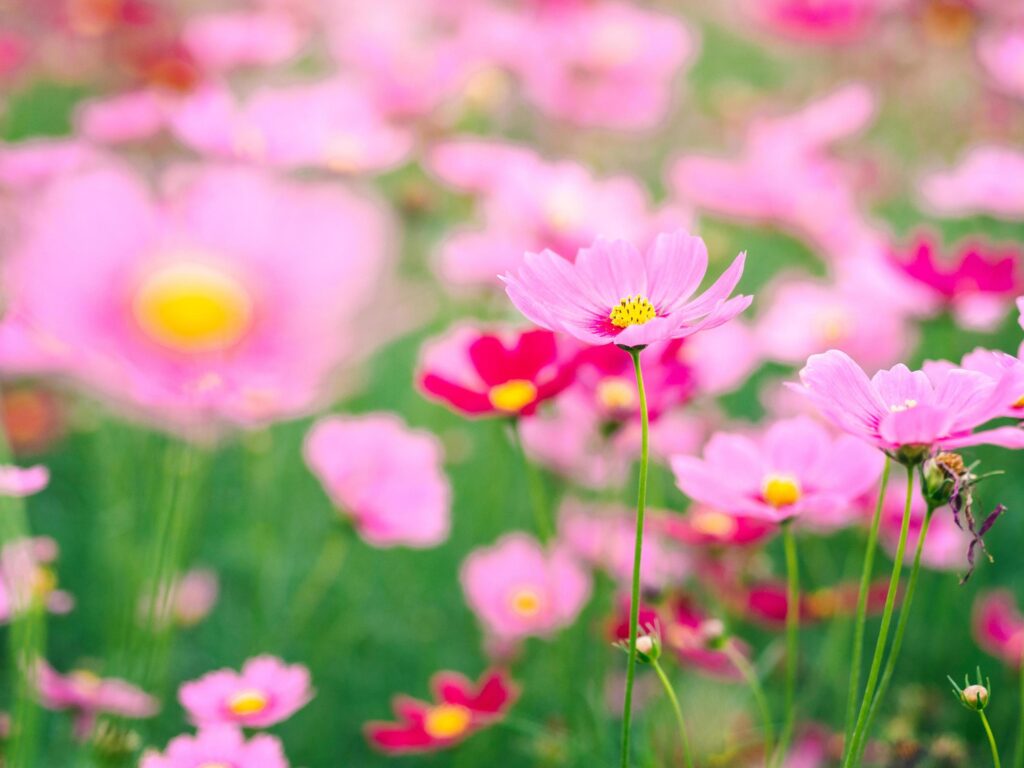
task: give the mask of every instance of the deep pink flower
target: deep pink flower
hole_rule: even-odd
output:
[[[12,465],[0,465],[0,495],[22,497],[35,494],[46,488],[49,483],[50,475],[48,468],[41,465],[25,468]]]
[[[467,601],[490,635],[499,642],[514,641],[530,636],[548,636],[573,623],[590,596],[591,584],[588,574],[563,547],[547,550],[531,537],[520,533],[505,534],[493,546],[472,551],[461,566],[460,578]]]
[[[847,514],[857,498],[874,486],[882,468],[882,458],[857,439],[846,435],[834,439],[822,425],[806,417],[775,422],[759,440],[742,434],[716,433],[706,445],[703,459],[687,456],[673,456],[672,467],[680,489],[696,501],[735,514],[777,521],[808,514],[811,524],[816,519],[827,521]]]
[[[762,580],[750,584],[740,583],[718,587],[722,600],[731,606],[734,611],[747,618],[776,629],[785,625],[789,605],[786,582],[779,580]],[[799,595],[799,609],[801,624],[827,622],[842,616],[853,616],[856,612],[859,588],[859,584],[852,582],[821,588]],[[888,593],[888,580],[878,580],[870,586],[867,603],[869,615],[881,613]]]
[[[761,518],[728,514],[712,507],[692,505],[685,515],[654,515],[651,519],[651,527],[669,537],[691,546],[733,548],[759,545],[777,533],[778,525]]]
[[[751,296],[729,297],[741,277],[746,254],[741,253],[723,275],[701,295],[691,300],[706,271],[708,255],[703,240],[681,232],[659,235],[644,255],[627,241],[598,239],[591,247],[580,251],[573,265],[554,252],[528,253],[519,271],[503,276],[510,299],[525,316],[542,327],[566,333],[594,346],[614,343],[623,347],[642,347],[658,341],[687,337],[701,330],[722,325],[750,306]]]
[[[475,684],[460,674],[453,672],[440,672],[430,681],[435,703],[429,703],[403,696],[395,697],[393,707],[399,723],[370,722],[364,727],[367,738],[374,747],[388,754],[398,754],[433,751],[452,747],[478,731],[500,721],[518,697],[518,688],[503,671],[495,670],[484,674]]]
[[[163,753],[148,751],[142,757],[140,768],[206,768],[224,766],[232,768],[288,768],[289,765],[280,742],[276,737],[264,734],[255,735],[248,741],[239,729],[228,726],[216,726],[200,730],[195,736],[183,735],[172,739]]]
[[[1024,661],[1024,619],[1010,590],[999,590],[980,596],[975,603],[973,621],[975,639],[986,652],[1000,659],[1010,667],[1019,669]]]
[[[223,669],[211,672],[197,680],[183,684],[179,690],[179,699],[193,723],[201,727],[224,725],[252,728],[264,728],[286,720],[307,703],[313,696],[308,669],[301,665],[288,665],[273,656],[258,656],[246,661],[240,673],[230,669]]]
[[[577,352],[575,346],[558,339],[554,333],[544,330],[482,329],[467,325],[457,325],[442,336],[426,343],[421,354],[417,379],[420,388],[426,395],[470,416],[497,415],[532,415],[541,403],[557,395],[574,380]]]
[[[984,214],[1012,221],[1024,218],[1024,153],[1013,147],[994,145],[979,145],[968,150],[961,158],[958,164],[949,170],[932,172],[921,181],[919,192],[925,206],[937,215],[958,217]]]
[[[868,33],[884,12],[896,4],[892,0],[745,0],[744,9],[757,22],[772,32],[791,39],[827,45],[854,41]]]
[[[922,371],[911,371],[903,364],[878,372],[871,380],[845,353],[832,350],[811,357],[800,373],[802,387],[798,387],[832,423],[841,429],[897,456],[900,460],[915,462],[932,449],[952,450],[979,444],[992,444],[1010,448],[1024,447],[1024,431],[1012,425],[974,432],[979,427],[1001,415],[1014,384],[1012,375],[995,382],[984,374],[955,368],[937,372],[932,379]]]

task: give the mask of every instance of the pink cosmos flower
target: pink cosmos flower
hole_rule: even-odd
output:
[[[514,331],[509,329],[484,330],[470,325],[456,325],[438,338],[427,342],[422,349],[417,377],[418,386],[427,397],[439,401],[468,416],[498,415],[511,416],[531,416],[541,403],[556,396],[572,382],[575,374],[577,350],[549,331],[541,330]]]
[[[702,294],[691,300],[707,269],[707,251],[702,239],[680,232],[659,235],[643,255],[628,241],[598,239],[591,247],[580,251],[573,265],[551,250],[527,254],[522,268],[503,277],[509,298],[527,318],[544,328],[564,332],[594,346],[613,343],[624,348],[642,347],[658,341],[690,336],[698,331],[723,325],[750,305],[752,296],[729,297],[741,277],[746,254],[741,253],[719,279]]]
[[[443,449],[435,436],[427,432],[409,429],[395,414],[377,413],[354,417],[327,417],[316,422],[307,435],[304,448],[305,460],[339,510],[350,517],[361,536],[371,545],[381,547],[399,546],[422,547],[436,546],[447,538],[450,525],[451,488],[442,468]]]
[[[1013,221],[1024,218],[1024,153],[1014,148],[995,145],[979,145],[967,151],[956,166],[946,171],[936,171],[924,177],[920,184],[919,193],[924,206],[937,215],[958,217],[982,214]]]
[[[692,505],[685,515],[653,515],[651,521],[651,527],[667,536],[690,546],[705,547],[721,547],[732,549],[759,545],[777,533],[777,525],[761,518],[728,514],[712,507]]]
[[[892,0],[746,0],[744,7],[749,16],[773,33],[799,41],[829,45],[854,41],[866,35],[880,18],[885,11],[898,4]]]
[[[731,513],[774,521],[779,521],[804,514],[827,521],[847,513],[857,498],[874,486],[882,468],[882,458],[857,439],[849,436],[832,437],[824,427],[805,416],[775,423],[758,439],[739,434],[715,433],[704,450],[704,459],[678,455],[671,460],[678,487],[697,501]]]
[[[1007,590],[999,590],[980,596],[975,603],[973,622],[975,639],[986,652],[1000,659],[1011,668],[1020,669],[1024,660],[1024,618],[1021,614],[1013,594]]]
[[[590,596],[591,585],[589,576],[563,548],[557,548],[547,551],[534,539],[520,532],[505,535],[492,546],[474,551],[463,562],[460,572],[460,580],[469,605],[495,640],[502,642],[516,641],[529,636],[548,636],[560,629],[571,625]]]
[[[977,55],[992,82],[1001,90],[1012,96],[1024,99],[1024,26],[999,28],[980,37],[977,44]]]
[[[216,603],[219,593],[219,580],[215,571],[208,569],[197,568],[188,571],[172,581],[157,601],[159,609],[153,617],[154,621],[165,626],[172,622],[181,626],[190,627],[196,625],[208,615]],[[149,601],[144,598],[139,605],[139,616],[141,621],[148,621],[151,615],[147,608]]]
[[[0,188],[23,194],[59,177],[99,161],[99,154],[95,149],[80,141],[71,139],[36,139],[28,141],[6,144],[0,143]]]
[[[784,626],[789,606],[786,582],[778,580],[762,580],[751,583],[740,583],[715,586],[722,600],[738,614],[758,623],[777,629]],[[855,616],[858,600],[859,584],[854,582],[819,588],[801,595],[799,599],[799,609],[801,624],[807,624],[832,621],[839,616]],[[888,580],[880,580],[870,585],[867,604],[869,615],[875,615],[882,612],[888,592]]]
[[[478,731],[499,722],[518,697],[518,688],[503,671],[496,670],[487,673],[475,684],[459,673],[443,672],[436,674],[431,682],[435,703],[431,704],[403,696],[396,697],[392,705],[399,723],[370,722],[365,727],[366,737],[374,747],[388,754],[402,754],[433,751],[454,746]]]
[[[48,537],[35,537],[10,541],[0,551],[0,623],[5,623],[27,610],[34,604],[43,606],[49,611],[56,614],[67,614],[74,607],[74,599],[70,594],[57,588],[58,584],[53,565],[59,555],[56,541]]]
[[[229,766],[233,768],[288,768],[289,765],[280,742],[276,737],[264,734],[255,735],[248,741],[239,729],[227,726],[216,726],[200,730],[195,736],[183,735],[172,739],[163,753],[148,751],[142,757],[140,768],[206,768],[210,766]]]
[[[284,721],[310,701],[313,695],[308,668],[301,665],[287,665],[277,657],[259,656],[246,661],[240,673],[227,669],[211,672],[197,680],[183,684],[179,690],[179,700],[193,722],[200,727],[224,725],[251,728],[264,728]]]
[[[968,566],[967,553],[972,540],[970,533],[959,528],[949,510],[941,508],[934,512],[922,551],[921,564],[927,568],[943,571],[965,570]],[[895,555],[900,535],[906,500],[906,490],[896,487],[890,487],[884,500],[880,531],[881,541],[891,557]],[[914,544],[918,539],[926,511],[926,505],[919,487],[915,485],[911,506],[908,541],[912,543],[906,547],[905,558],[908,563],[914,560]]]
[[[114,678],[101,678],[86,670],[78,670],[66,675],[59,674],[44,661],[39,659],[34,669],[34,680],[40,701],[44,707],[54,710],[73,710],[75,717],[75,735],[81,740],[88,738],[99,714],[105,713],[132,718],[146,718],[154,716],[159,710],[159,704],[156,699],[135,686],[123,680]]]
[[[384,261],[385,222],[376,206],[353,196],[337,185],[287,183],[253,170],[234,168],[175,169],[165,178],[166,199],[155,201],[138,177],[113,165],[70,175],[53,184],[25,209],[21,237],[10,249],[2,271],[10,300],[4,327],[18,329],[54,365],[90,387],[169,422],[210,430],[224,423],[250,425],[307,411],[324,395],[329,376],[352,348],[351,324],[371,298]]]
[[[999,351],[977,348],[962,358],[959,368],[976,372],[987,377],[997,386],[1003,379],[1009,379],[1011,383],[1005,390],[1004,408],[1001,415],[1020,419],[1024,413],[1024,360]],[[955,364],[948,361],[926,361],[922,367],[926,374],[933,379],[943,374],[943,372],[957,368]]]
[[[912,371],[902,364],[879,372],[871,379],[843,352],[832,350],[811,356],[800,374],[803,392],[831,422],[841,429],[907,461],[916,462],[932,449],[951,450],[981,444],[992,444],[1012,448],[1024,447],[1024,431],[1012,425],[974,432],[979,427],[1001,415],[1014,382],[1010,375],[997,382],[983,374],[956,368],[936,372],[933,379],[921,371]]]
[[[0,465],[0,495],[22,497],[35,494],[46,488],[49,483],[50,475],[48,468],[41,465],[25,468],[9,465]]]
[[[299,52],[304,35],[294,20],[288,14],[272,10],[210,13],[193,16],[186,20],[181,34],[184,47],[203,70],[209,72],[222,72],[245,66],[266,66],[286,62]]]

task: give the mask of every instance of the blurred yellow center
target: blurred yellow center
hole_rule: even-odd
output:
[[[1024,408],[1024,396],[1022,396],[1012,404],[1012,407],[1016,409],[1020,409]]]
[[[618,305],[612,308],[609,318],[612,325],[622,328],[637,325],[643,325],[656,317],[655,308],[647,298],[639,295],[623,298]]]
[[[778,508],[794,504],[802,497],[799,485],[795,479],[789,476],[781,475],[772,475],[765,479],[762,493],[764,500],[770,505]]]
[[[572,230],[581,225],[587,216],[582,204],[577,190],[568,186],[564,185],[552,190],[545,202],[545,212],[548,223],[555,231],[564,233]]]
[[[535,401],[537,397],[537,388],[531,381],[522,379],[513,379],[491,388],[488,394],[489,400],[494,407],[500,410],[512,413],[516,413]]]
[[[691,524],[693,530],[701,534],[723,539],[733,535],[739,526],[734,518],[721,512],[708,510],[696,513],[693,517]]]
[[[269,702],[267,696],[261,691],[257,689],[246,689],[237,692],[230,697],[227,702],[227,708],[235,715],[242,716],[256,714],[263,711],[267,706]]]
[[[894,404],[890,406],[890,411],[894,413],[904,412],[917,406],[918,402],[914,399],[908,398],[902,403]]]
[[[207,762],[207,763],[200,764],[199,768],[231,768],[231,766],[225,763],[216,762],[218,763]]]
[[[71,673],[70,677],[77,686],[90,690],[94,690],[100,687],[102,681],[100,677],[94,673],[88,670],[76,670]]]
[[[637,392],[635,384],[616,377],[607,377],[600,381],[597,388],[597,398],[602,407],[609,410],[624,410],[633,408],[637,402]]]
[[[835,591],[830,589],[821,589],[811,594],[808,599],[810,611],[815,616],[819,618],[829,618],[837,614],[841,605],[839,598]]]
[[[536,615],[539,611],[541,607],[541,597],[536,591],[528,588],[524,588],[517,591],[512,595],[511,604],[514,611],[521,616],[526,617],[531,617]]]
[[[328,141],[324,149],[323,158],[324,163],[329,169],[339,173],[351,173],[360,169],[364,156],[364,148],[355,136],[339,134]]]
[[[471,723],[472,715],[469,709],[460,705],[443,704],[432,708],[428,711],[424,723],[424,728],[431,737],[439,739],[450,739],[461,735],[467,731]]]
[[[140,328],[153,340],[176,351],[191,353],[219,351],[229,348],[240,340],[250,327],[253,315],[252,299],[243,286],[229,274],[209,266],[188,262],[182,262],[167,266],[151,274],[140,286],[134,297],[132,308]]]
[[[34,597],[40,600],[45,599],[52,592],[56,589],[58,581],[56,575],[52,569],[44,567],[37,567],[33,575],[32,584],[32,592]]]

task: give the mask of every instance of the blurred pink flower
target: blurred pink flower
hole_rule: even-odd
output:
[[[289,764],[284,754],[281,743],[276,737],[264,734],[255,735],[247,741],[243,733],[238,728],[222,726],[201,729],[195,736],[181,735],[171,740],[162,754],[149,750],[142,757],[139,768],[205,768],[209,766],[229,766],[233,768],[288,768]]]
[[[937,215],[958,217],[984,214],[1012,221],[1024,219],[1024,153],[1014,148],[995,145],[980,145],[966,151],[956,166],[946,171],[935,171],[924,177],[920,184],[919,193],[924,206]]]
[[[211,726],[226,725],[250,728],[264,728],[285,721],[313,698],[308,669],[301,665],[288,665],[274,656],[258,656],[246,661],[240,673],[229,669],[213,671],[194,681],[183,684],[179,690],[179,700],[193,723],[202,728]]]
[[[751,18],[771,32],[797,41],[829,45],[852,42],[865,36],[872,30],[885,12],[897,6],[900,0],[744,0],[743,5],[745,11]]]
[[[44,606],[48,611],[58,614],[68,613],[74,607],[74,599],[70,594],[58,588],[57,577],[52,567],[58,556],[58,545],[54,539],[47,537],[36,537],[15,540],[5,544],[0,552],[0,623],[6,623],[35,604]]]
[[[305,460],[341,513],[350,517],[361,537],[369,544],[380,547],[407,546],[418,548],[436,546],[447,538],[450,525],[451,488],[442,468],[443,450],[438,439],[429,432],[409,429],[398,416],[387,412],[349,417],[327,417],[316,422],[308,433],[304,448]]]
[[[10,302],[4,328],[17,328],[66,373],[108,395],[169,423],[211,430],[224,422],[249,426],[306,412],[324,396],[328,377],[352,348],[352,324],[369,301],[384,264],[385,220],[376,207],[335,185],[285,183],[256,171],[224,168],[176,169],[165,178],[166,200],[154,201],[140,179],[116,166],[71,175],[52,185],[24,213],[24,233],[9,251],[3,269]]]
[[[462,564],[460,578],[467,601],[493,639],[502,642],[517,641],[529,636],[548,636],[573,623],[590,596],[591,585],[589,576],[562,547],[546,550],[536,541],[523,533],[508,533],[491,546],[473,551]]]
[[[715,433],[705,447],[703,459],[687,456],[672,457],[672,467],[680,490],[699,502],[735,514],[776,521],[806,514],[812,525],[816,520],[826,523],[849,515],[856,499],[873,487],[882,469],[882,458],[860,441],[846,434],[834,439],[823,426],[805,416],[773,423],[759,439],[732,433]]]
[[[36,139],[7,144],[0,142],[0,191],[12,191],[23,194],[99,159],[99,153],[84,142],[72,139]]]
[[[752,583],[719,584],[715,586],[723,602],[744,618],[775,629],[784,627],[789,605],[786,582],[781,580],[760,580]],[[798,602],[801,624],[828,622],[843,616],[855,616],[857,607],[859,588],[858,582],[848,582],[820,588],[801,594]],[[867,607],[868,615],[876,615],[882,612],[888,592],[888,580],[884,579],[871,584],[868,591]]]
[[[738,318],[724,325],[703,331],[686,339],[679,347],[677,353],[680,359],[688,365],[694,378],[697,394],[719,395],[738,389],[745,383],[749,375],[757,369],[764,357],[762,346],[754,331]]]
[[[209,569],[196,568],[188,571],[173,580],[167,588],[161,590],[162,594],[157,599],[159,610],[152,618],[158,625],[165,626],[172,621],[181,626],[190,627],[199,623],[211,612],[219,596],[219,582],[216,572]],[[139,619],[145,622],[150,620],[150,614],[147,608],[149,602],[146,595],[139,603]]]
[[[573,265],[552,251],[528,253],[518,273],[507,273],[503,278],[509,298],[528,319],[550,330],[562,331],[594,346],[614,343],[622,347],[642,347],[658,341],[687,337],[703,329],[719,327],[751,305],[751,296],[729,297],[741,277],[746,255],[741,253],[717,281],[698,297],[691,299],[707,270],[708,256],[703,240],[681,231],[659,235],[643,256],[629,241],[598,239],[591,247],[580,251]]]
[[[1008,590],[997,590],[979,596],[975,603],[973,622],[975,639],[986,652],[1000,659],[1011,668],[1020,669],[1024,660],[1024,620],[1013,594]]]
[[[207,13],[193,16],[186,20],[181,34],[184,46],[203,70],[209,72],[222,72],[245,66],[263,66],[283,63],[294,57],[300,50],[304,37],[303,32],[288,14],[272,10]]]
[[[711,507],[693,504],[684,515],[666,514],[660,515],[656,513],[651,519],[651,528],[689,546],[733,548],[759,545],[777,533],[777,525],[762,518],[728,514]]]
[[[951,512],[945,508],[939,508],[934,512],[922,551],[921,561],[923,566],[934,570],[949,571],[966,570],[968,566],[967,552],[973,537],[969,532],[958,527]],[[906,490],[897,486],[890,486],[884,501],[880,530],[881,541],[890,555],[894,556],[899,540],[906,501]],[[918,539],[926,511],[926,505],[919,487],[915,485],[911,506],[908,541],[912,543],[906,547],[905,558],[909,564],[914,559],[914,544]]]
[[[48,468],[41,465],[25,468],[9,465],[0,465],[0,495],[22,497],[35,494],[46,488],[49,483],[50,475]]]
[[[912,371],[902,364],[879,372],[871,379],[843,352],[831,350],[811,357],[800,373],[802,385],[796,389],[807,395],[824,416],[840,428],[888,452],[896,453],[899,460],[914,463],[931,449],[953,450],[971,445],[992,444],[1010,448],[1024,447],[1024,431],[1014,426],[997,427],[977,432],[972,431],[1001,415],[1015,382],[1012,374],[995,381],[981,373],[956,368],[936,371],[932,380],[923,371]]]
[[[991,81],[1001,90],[1012,96],[1024,99],[1024,25],[1015,27],[1000,27],[981,36],[977,44],[977,54]]]
[[[1000,351],[977,348],[962,358],[959,368],[983,374],[998,386],[1003,379],[1010,379],[1010,385],[1002,388],[1005,393],[1003,416],[1020,419],[1024,414],[1024,362],[1019,358]],[[955,363],[943,360],[935,361],[926,360],[921,367],[931,380],[958,367]]]
[[[42,706],[54,710],[73,710],[75,717],[75,735],[81,741],[88,738],[99,714],[103,713],[132,718],[146,718],[154,716],[160,708],[157,700],[137,687],[123,680],[115,678],[101,678],[86,670],[77,670],[65,675],[59,674],[44,661],[38,660],[34,669],[34,681]]]

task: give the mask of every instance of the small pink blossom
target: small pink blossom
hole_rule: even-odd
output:
[[[973,622],[975,639],[986,652],[1000,659],[1011,668],[1020,669],[1024,660],[1024,618],[1012,593],[1007,590],[999,590],[980,596],[975,603]]]
[[[284,13],[266,10],[258,11],[211,13],[194,16],[187,20],[182,31],[182,43],[202,69],[208,72],[222,72],[245,66],[266,66],[285,62],[298,53],[303,41],[303,35],[293,19]]]
[[[50,475],[48,468],[40,465],[27,468],[23,468],[12,465],[0,465],[0,495],[22,497],[35,494],[46,488],[49,483]]]
[[[179,700],[193,722],[200,727],[227,725],[250,728],[264,728],[285,721],[313,698],[308,669],[301,665],[288,665],[274,656],[258,656],[246,661],[240,673],[230,669],[223,669],[208,673],[197,680],[183,684],[179,691]]]
[[[74,599],[70,594],[57,588],[58,582],[53,566],[58,556],[58,546],[55,540],[48,537],[35,537],[15,540],[5,544],[0,552],[0,623],[8,622],[28,609],[34,604],[41,605],[54,614],[67,614],[74,607]]]
[[[210,766],[230,766],[234,768],[288,768],[289,765],[280,742],[276,737],[264,734],[255,735],[248,741],[239,729],[227,726],[215,726],[200,730],[195,736],[183,735],[172,739],[163,753],[148,751],[142,756],[140,768],[206,768]]]
[[[1008,27],[998,28],[981,36],[977,44],[977,55],[987,74],[996,87],[1010,95],[1019,98],[1024,98],[1024,26]]]
[[[968,150],[954,167],[948,170],[931,172],[921,180],[919,191],[923,204],[934,213],[941,216],[958,217],[978,215],[988,215],[1012,221],[1024,219],[1024,153],[1012,147],[995,145],[979,145]]]

